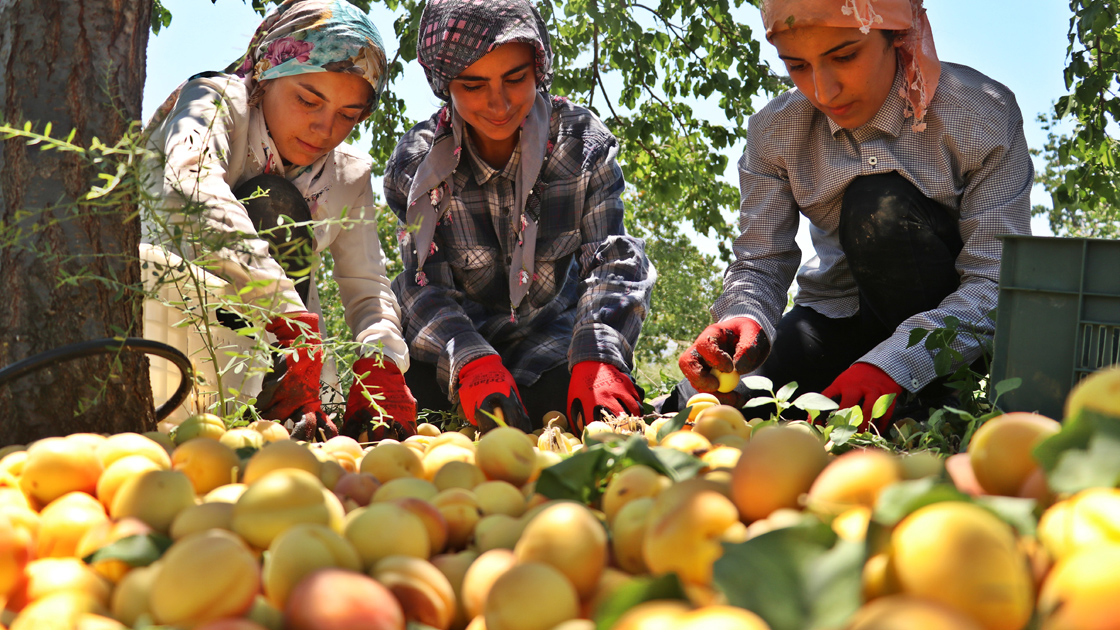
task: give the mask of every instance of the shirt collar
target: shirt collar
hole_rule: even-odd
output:
[[[863,134],[873,128],[880,130],[894,137],[898,137],[905,122],[905,116],[906,104],[901,94],[905,84],[905,76],[901,64],[899,64],[894,80],[886,99],[876,114],[864,125],[857,129],[851,130],[854,135],[863,130]],[[843,128],[826,116],[833,137]]]
[[[472,170],[476,183],[480,186],[484,185],[496,176],[501,176],[511,181],[515,181],[520,161],[521,151],[521,146],[520,142],[515,146],[514,151],[507,163],[499,170],[492,167],[481,157],[469,133],[464,133],[464,144],[466,145]]]

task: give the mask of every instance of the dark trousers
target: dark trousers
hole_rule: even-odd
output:
[[[535,383],[527,386],[519,384],[518,391],[534,429],[541,428],[544,415],[551,411],[560,411],[567,417],[569,412],[566,408],[570,376],[567,365],[565,364],[545,371]],[[416,400],[418,410],[454,411],[454,408],[440,386],[434,364],[422,362],[413,359],[405,376],[406,383]]]
[[[859,312],[851,317],[835,319],[826,317],[807,307],[795,306],[778,323],[769,356],[756,373],[770,378],[777,388],[796,380],[799,392],[824,390],[842,371],[887,338],[910,316],[934,308],[960,285],[960,278],[954,263],[963,246],[955,212],[931,200],[898,173],[858,177],[848,187],[842,201],[838,236],[858,288]],[[693,390],[686,381],[677,386],[662,407],[663,413],[681,408]]]

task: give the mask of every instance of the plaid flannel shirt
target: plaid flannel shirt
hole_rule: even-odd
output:
[[[842,195],[854,177],[897,171],[930,198],[956,212],[964,246],[956,261],[962,284],[934,309],[913,315],[859,361],[877,365],[908,391],[917,392],[936,378],[932,353],[921,344],[908,348],[911,330],[942,328],[949,315],[961,320],[962,329],[953,345],[971,363],[994,334],[994,322],[988,314],[996,307],[1002,246],[998,234],[1030,234],[1030,195],[1034,173],[1022,127],[1023,119],[1011,90],[967,66],[942,62],[941,80],[925,118],[927,128],[914,133],[904,115],[905,103],[898,93],[904,82],[900,71],[883,107],[866,125],[852,131],[839,128],[795,89],[778,96],[749,120],[748,147],[739,163],[741,196],[740,235],[734,243],[735,260],[725,273],[723,293],[710,310],[717,322],[743,315],[757,320],[771,339],[787,302],[787,292],[796,274],[799,289],[794,301],[835,319],[858,313],[858,290],[839,242],[838,231]],[[816,255],[798,270],[801,254],[794,240],[801,214],[808,218]]]
[[[627,235],[623,225],[623,174],[616,160],[618,142],[589,110],[554,98],[550,126],[550,154],[544,165],[533,283],[511,322],[509,290],[509,255],[516,237],[511,215],[519,149],[499,172],[484,163],[467,140],[466,155],[455,175],[450,207],[435,229],[434,248],[423,267],[428,283],[422,287],[416,283],[417,259],[409,234],[400,237],[404,270],[391,285],[402,305],[404,330],[412,359],[435,364],[442,387],[452,400],[457,400],[457,374],[464,364],[497,352],[520,386],[531,385],[545,371],[566,363],[569,367],[586,360],[603,361],[629,373],[633,367],[633,349],[648,309],[656,272],[644,252],[644,241]],[[439,114],[413,128],[402,138],[389,161],[384,179],[387,203],[403,224],[412,177],[431,145]]]

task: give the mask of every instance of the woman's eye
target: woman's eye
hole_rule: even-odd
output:
[[[338,114],[344,119],[352,123],[356,123],[358,119],[358,115],[352,115],[341,112]]]
[[[484,86],[477,84],[473,85],[469,84],[462,84],[462,89],[467,92],[475,92],[481,89]]]
[[[841,63],[847,62],[852,60],[856,57],[856,53],[854,52],[841,56],[835,57],[834,60]]]
[[[807,66],[804,64],[787,64],[787,68],[790,73],[803,71]]]
[[[508,78],[506,82],[513,84],[517,84],[522,82],[527,78],[527,73],[519,76],[515,78]]]
[[[314,106],[314,103],[307,100],[297,93],[297,99],[300,104],[309,107]]]

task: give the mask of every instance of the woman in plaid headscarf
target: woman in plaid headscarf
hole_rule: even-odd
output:
[[[347,401],[342,433],[358,438],[384,434],[383,428],[369,434],[374,419],[384,420],[400,438],[415,433],[415,403],[402,376],[410,364],[400,325],[400,308],[391,290],[374,218],[370,157],[343,143],[356,124],[373,112],[386,81],[386,55],[379,33],[368,17],[344,0],[288,0],[274,9],[259,26],[244,56],[221,73],[209,72],[192,77],[169,97],[149,123],[151,147],[163,156],[155,191],[175,207],[195,207],[195,253],[249,303],[271,315],[266,327],[281,348],[255,405],[262,417],[287,422],[295,438],[312,440],[339,434],[321,409],[320,392],[322,331],[314,274],[320,252],[330,249],[347,321],[367,355],[354,365],[356,378]],[[277,228],[279,216],[312,227]],[[242,319],[226,317],[224,324],[244,326]],[[259,188],[269,194],[249,199]]]
[[[682,383],[672,399],[677,405],[693,391],[718,391],[716,371],[762,374],[780,386],[796,380],[802,391],[821,392],[845,407],[860,406],[866,425],[881,395],[892,394],[922,410],[946,393],[937,380],[947,369],[976,361],[992,338],[1001,248],[997,235],[1029,233],[1032,167],[1014,95],[1002,85],[968,67],[939,61],[922,0],[763,0],[762,12],[767,38],[777,49],[796,88],[778,97],[750,118],[747,151],[740,161],[741,233],[734,246],[736,257],[725,277],[724,292],[711,309],[716,321],[680,356],[680,366],[694,390]],[[962,327],[952,346],[962,357],[954,362],[920,344],[910,345],[911,332],[949,327],[955,318]],[[816,256],[799,269],[800,251],[794,241],[801,215],[808,218]],[[796,275],[798,290],[793,309],[783,316],[789,288]],[[718,394],[737,404],[751,394],[741,385],[736,391]],[[893,412],[893,403],[877,424],[883,431]]]
[[[449,409],[458,401],[469,421],[484,430],[495,425],[490,414],[500,411],[506,422],[527,430],[540,424],[545,411],[563,409],[576,431],[601,411],[616,415],[639,412],[641,396],[631,377],[634,345],[647,310],[655,274],[640,240],[626,235],[622,222],[624,180],[616,159],[619,144],[594,113],[548,93],[552,78],[552,53],[545,24],[530,0],[432,0],[427,4],[420,25],[417,54],[434,94],[447,104],[402,137],[386,169],[386,200],[401,222],[400,245],[405,268],[392,285],[404,309],[404,327],[414,365],[406,377],[422,408]]]

